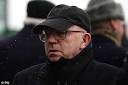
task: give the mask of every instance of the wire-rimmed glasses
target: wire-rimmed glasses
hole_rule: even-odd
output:
[[[39,35],[39,39],[43,42],[47,41],[47,39],[51,36],[55,37],[55,39],[60,40],[64,40],[66,38],[67,34],[72,32],[79,33],[84,33],[84,31],[75,31],[71,30],[60,32],[62,31],[52,31],[46,30],[42,30],[42,31]]]

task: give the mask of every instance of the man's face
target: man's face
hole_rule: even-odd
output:
[[[80,53],[83,48],[85,48],[90,41],[91,38],[89,33],[88,33],[83,29],[75,25],[73,26],[71,26],[66,33],[65,38],[63,39],[59,39],[59,35],[60,37],[59,33],[55,32],[52,30],[51,29],[51,34],[50,32],[45,43],[45,52],[47,56],[50,61],[55,62],[59,60],[60,58],[71,59],[79,53]]]

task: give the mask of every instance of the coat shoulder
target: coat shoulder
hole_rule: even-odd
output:
[[[113,74],[123,72],[123,70],[113,65],[112,65],[105,63],[97,62],[99,61],[94,61],[96,67],[95,68],[99,71],[101,71],[107,73],[115,73]]]
[[[16,74],[14,79],[18,80],[17,79],[17,77],[20,81],[20,79],[24,80],[29,77],[32,77],[30,78],[35,77],[36,77],[40,70],[44,68],[46,65],[46,63],[42,63],[42,64],[35,65],[25,69],[21,71]]]
[[[40,63],[42,64],[38,64],[25,69],[17,73],[16,75],[19,75],[28,74],[28,75],[39,71],[40,69],[46,66],[46,63]]]
[[[123,70],[119,68],[105,63],[101,63],[96,61],[93,61],[93,62],[89,64],[85,72],[82,76],[83,76],[81,80],[88,85],[116,85],[117,79],[118,81],[124,72]]]

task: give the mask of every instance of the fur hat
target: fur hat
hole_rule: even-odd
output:
[[[88,3],[87,11],[91,19],[91,22],[95,22],[104,20],[109,19],[117,18],[123,20],[124,20],[124,13],[122,8],[121,5],[113,0],[90,0],[89,5]]]

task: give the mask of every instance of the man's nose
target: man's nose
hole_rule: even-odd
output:
[[[49,35],[48,39],[46,40],[50,43],[56,43],[57,41],[56,37],[54,36],[56,35]]]

